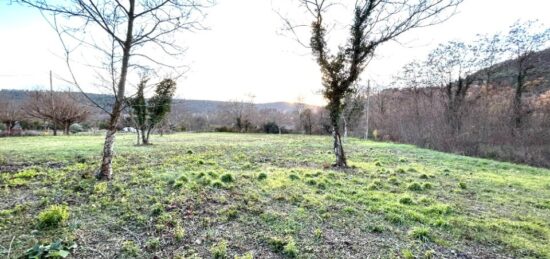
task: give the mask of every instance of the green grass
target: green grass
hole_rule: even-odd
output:
[[[115,146],[114,179],[109,182],[97,182],[94,178],[101,152],[103,136],[80,136],[0,138],[0,257],[18,258],[36,244],[45,245],[60,241],[79,245],[71,253],[74,258],[125,257],[152,258],[225,257],[282,258],[351,257],[413,257],[452,258],[463,254],[475,257],[494,258],[511,256],[525,258],[550,258],[550,170],[453,155],[402,145],[347,139],[345,145],[351,169],[335,170],[327,167],[333,160],[330,137],[289,135],[203,134],[176,134],[152,138],[154,145],[139,148],[133,145],[134,135],[119,135]],[[51,208],[62,208],[71,213],[52,227],[41,227],[41,220]]]

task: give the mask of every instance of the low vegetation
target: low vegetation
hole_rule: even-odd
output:
[[[334,170],[330,165],[335,157],[329,152],[330,136],[219,134],[178,134],[155,137],[153,146],[134,146],[134,135],[121,135],[117,142],[113,181],[104,182],[95,180],[103,136],[28,137],[0,139],[0,257],[64,255],[74,258],[194,258],[314,258],[318,257],[449,258],[475,257],[480,258],[549,258],[550,251],[550,170],[435,152],[411,146],[346,139],[345,143],[350,169]]]

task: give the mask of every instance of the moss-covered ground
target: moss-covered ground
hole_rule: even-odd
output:
[[[509,258],[550,258],[550,170],[436,152],[411,146],[349,139],[345,143],[351,169],[335,170],[329,166],[333,160],[330,137],[288,135],[204,134],[176,134],[153,138],[154,145],[143,147],[134,146],[135,135],[121,135],[117,138],[113,181],[97,182],[94,177],[101,153],[102,136],[0,138],[0,257],[18,258],[36,244],[50,244],[59,240],[68,247],[76,243],[70,251],[72,258],[282,258]]]

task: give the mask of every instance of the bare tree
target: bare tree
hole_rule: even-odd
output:
[[[164,51],[165,57],[173,57],[183,53],[184,49],[178,45],[174,36],[179,32],[197,29],[201,29],[199,21],[203,14],[203,9],[213,3],[207,0],[129,0],[125,1],[97,0],[81,0],[59,1],[35,0],[19,0],[25,4],[31,6],[52,15],[52,24],[59,36],[66,54],[66,60],[71,76],[71,82],[84,93],[72,68],[70,55],[78,48],[83,48],[105,58],[88,67],[96,68],[97,76],[110,88],[114,96],[114,103],[110,109],[103,107],[95,102],[92,98],[87,98],[93,103],[104,110],[110,117],[103,150],[103,156],[100,169],[97,175],[98,179],[109,180],[112,176],[112,169],[113,149],[118,122],[125,105],[127,79],[134,69],[151,71],[150,65],[168,68],[179,74],[182,68],[166,64],[157,57],[153,57],[147,54],[153,52],[157,55]]]
[[[447,98],[446,102],[447,110],[446,116],[452,133],[457,135],[461,133],[462,125],[463,107],[466,95],[473,84],[478,81],[478,77],[476,73],[478,69],[477,65],[479,64],[478,60],[479,56],[477,49],[465,43],[456,41],[452,41],[447,43],[441,44],[428,56],[428,66],[431,67],[432,77],[430,81],[437,87],[444,87]]]
[[[0,122],[4,124],[8,135],[11,135],[11,131],[15,126],[18,121],[21,120],[22,116],[21,107],[15,101],[11,100],[7,100],[7,98],[1,98],[0,101]]]
[[[327,40],[329,28],[324,18],[326,13],[336,5],[342,3],[338,1],[322,0],[299,0],[300,6],[306,10],[313,18],[311,25],[310,47],[322,72],[323,95],[328,102],[327,107],[329,111],[334,142],[333,147],[336,158],[335,167],[348,167],[340,136],[339,123],[344,105],[343,101],[346,95],[352,91],[352,86],[359,78],[378,47],[389,41],[394,40],[406,32],[416,28],[430,26],[441,22],[449,18],[455,7],[463,1],[461,0],[364,0],[355,1],[353,8],[353,21],[350,27],[347,43],[339,48],[335,53],[331,52],[328,46]],[[294,33],[298,27],[289,20],[285,20],[289,31]]]
[[[27,115],[30,117],[42,120],[49,121],[53,127],[54,135],[56,135],[58,127],[62,127],[64,135],[69,135],[70,131],[70,126],[75,123],[84,122],[90,116],[91,112],[86,106],[81,104],[71,93],[57,93],[39,91],[29,92],[29,96],[24,105],[24,109]]]
[[[536,23],[532,21],[521,23],[519,21],[512,25],[506,39],[507,47],[513,59],[515,82],[515,91],[512,110],[513,110],[513,124],[516,130],[520,129],[522,124],[523,111],[522,96],[526,89],[527,85],[527,78],[533,71],[536,67],[532,64],[535,52],[541,49],[547,42],[550,38],[550,30],[535,32]]]

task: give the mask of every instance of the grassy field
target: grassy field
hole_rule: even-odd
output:
[[[345,144],[351,168],[344,171],[332,170],[329,165],[333,160],[330,137],[285,135],[193,134],[177,134],[161,137],[153,136],[153,146],[135,147],[133,135],[118,136],[112,182],[98,182],[92,177],[98,164],[103,136],[91,136],[2,138],[0,144],[0,257],[19,257],[36,244],[51,244],[52,252],[59,243],[74,258],[282,258],[416,258],[550,258],[550,170],[440,153],[410,146],[348,139]]]

